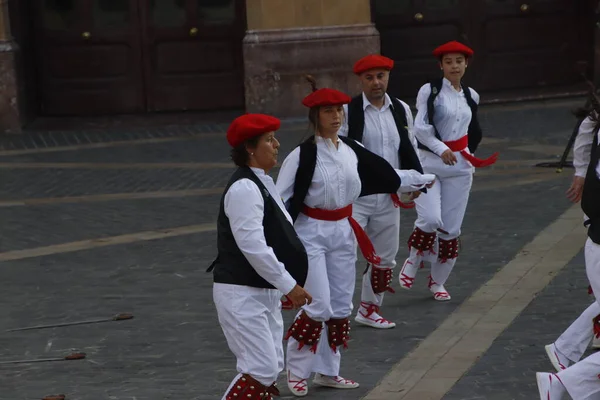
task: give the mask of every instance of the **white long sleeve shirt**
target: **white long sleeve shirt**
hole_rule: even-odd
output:
[[[400,147],[400,137],[390,108],[392,107],[391,99],[386,93],[383,107],[379,109],[371,104],[363,92],[363,103],[364,119],[365,123],[362,142],[365,148],[380,156],[390,163],[396,169],[400,168],[398,151]],[[414,125],[413,116],[409,106],[402,101],[398,100],[405,109],[397,111],[404,112],[407,119],[407,128],[411,142],[418,154],[416,139],[414,133]],[[347,118],[337,134],[341,136],[347,136],[349,128]],[[348,106],[344,105],[345,114],[348,115]]]
[[[586,177],[587,171],[590,161],[591,150],[595,133],[594,131],[595,123],[590,117],[586,117],[580,126],[577,137],[576,137],[573,149],[573,164],[575,168],[575,175],[581,177]],[[596,173],[600,179],[600,163],[596,168]]]
[[[309,207],[330,210],[340,209],[355,202],[359,197],[362,187],[361,181],[358,172],[358,159],[354,150],[339,139],[336,147],[331,139],[325,139],[320,136],[314,136],[317,149],[317,157],[314,174],[306,196],[303,203]],[[282,165],[277,180],[276,187],[286,205],[293,195],[296,171],[298,170],[300,159],[300,147],[297,147],[287,156]],[[434,176],[422,176],[417,172],[394,169],[401,179],[401,185],[398,189],[398,194],[421,189],[427,183],[433,180]],[[409,174],[413,172],[424,182],[419,182]]]
[[[240,179],[231,185],[224,198],[224,211],[230,222],[231,230],[237,245],[248,261],[260,276],[284,294],[288,294],[295,286],[296,282],[277,258],[272,248],[267,245],[263,227],[264,207],[264,199],[257,185],[249,179]],[[267,189],[288,220],[292,225],[292,220],[283,203],[272,178],[261,169],[251,168]]]
[[[433,120],[435,125],[442,140],[436,139],[434,126],[429,123],[429,118],[427,108],[427,102],[431,92],[431,88],[429,83],[422,86],[418,93],[416,106],[418,111],[415,121],[415,134],[418,140],[440,157],[448,148],[443,141],[454,141],[460,139],[468,133],[468,127],[471,121],[472,114],[465,97],[464,90],[458,91],[454,89],[450,81],[444,78],[441,90],[434,101],[434,105],[435,111]],[[479,95],[475,90],[468,88],[474,101],[479,104]]]

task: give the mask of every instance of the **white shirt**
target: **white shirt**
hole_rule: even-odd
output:
[[[224,211],[230,222],[231,230],[237,245],[248,261],[260,276],[284,294],[288,294],[295,286],[296,282],[275,255],[273,249],[267,245],[263,227],[264,207],[264,199],[257,185],[249,179],[240,179],[231,185],[224,198]],[[290,223],[292,225],[292,219],[283,204],[272,178],[261,169],[250,168],[265,186]]]
[[[351,204],[359,197],[361,190],[361,182],[358,173],[358,160],[354,151],[339,139],[337,148],[331,140],[316,135],[317,157],[314,175],[304,202],[308,207],[329,210],[339,209]],[[283,162],[278,175],[276,186],[286,205],[293,195],[295,176],[299,165],[300,147],[296,147]]]
[[[593,142],[595,122],[590,117],[586,117],[580,126],[577,137],[576,137],[573,149],[573,164],[575,168],[575,175],[581,177],[586,177],[587,171],[590,161],[591,150]],[[600,179],[600,162],[596,168],[596,173]],[[600,136],[599,141],[600,143]]]
[[[400,147],[400,138],[391,109],[392,105],[390,97],[385,93],[383,108],[379,109],[371,104],[363,92],[364,128],[362,143],[367,149],[383,158],[391,164],[396,169],[400,168],[398,151]],[[400,112],[404,112],[407,120],[407,128],[411,142],[418,154],[416,138],[414,136],[414,125],[412,113],[409,106],[402,101],[398,100],[405,109],[396,111]],[[349,128],[347,118],[337,134],[341,136],[347,136]],[[344,111],[348,116],[348,106],[344,104]]]
[[[438,140],[435,136],[435,131],[434,126],[430,125],[427,109],[427,103],[431,90],[430,84],[428,83],[422,86],[418,93],[416,106],[418,111],[415,121],[415,134],[418,140],[436,154],[440,156],[449,148],[442,141],[453,141],[460,139],[468,133],[468,127],[471,121],[472,114],[465,97],[463,90],[458,91],[454,89],[450,81],[444,78],[441,90],[434,101],[435,112],[434,117],[434,123],[442,140]],[[474,101],[479,104],[479,96],[477,92],[470,88],[468,88]]]

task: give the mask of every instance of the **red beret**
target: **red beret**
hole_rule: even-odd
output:
[[[465,45],[456,41],[451,41],[438,47],[433,51],[433,55],[438,58],[443,56],[444,54],[453,53],[463,53],[466,57],[470,57],[475,53],[472,49]]]
[[[302,102],[303,105],[310,108],[316,107],[341,105],[350,103],[351,97],[342,92],[338,91],[334,89],[327,88],[323,88],[313,92],[304,98]]]
[[[279,119],[265,114],[245,114],[235,119],[230,125],[227,131],[227,141],[233,148],[238,146],[247,140],[265,133],[278,130],[281,123]]]
[[[362,73],[371,69],[380,68],[390,70],[394,67],[394,62],[392,59],[379,55],[373,54],[364,57],[357,61],[354,66],[353,71],[355,74],[359,75]]]

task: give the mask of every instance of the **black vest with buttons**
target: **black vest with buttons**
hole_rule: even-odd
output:
[[[217,223],[217,240],[218,256],[208,270],[213,270],[215,283],[235,284],[260,288],[275,288],[261,277],[251,265],[238,247],[235,240],[231,229],[230,222],[224,211],[224,201],[225,195],[233,183],[241,179],[247,178],[255,183],[262,194],[264,202],[264,211],[263,226],[267,245],[272,248],[277,258],[300,286],[304,286],[308,270],[308,257],[304,247],[293,227],[261,181],[249,167],[240,167],[232,176],[226,187],[220,203],[220,210]]]

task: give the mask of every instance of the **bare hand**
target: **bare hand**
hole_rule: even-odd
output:
[[[408,195],[410,201],[414,201],[416,199],[420,196],[422,192],[420,191],[413,191],[415,192],[410,192]]]
[[[291,303],[293,309],[297,309],[301,307],[312,303],[312,296],[307,292],[300,286],[296,285],[286,296]]]
[[[567,197],[571,202],[576,203],[580,201],[582,196],[583,188],[585,179],[584,177],[574,176],[572,182],[571,186],[569,188],[566,193]]]
[[[457,163],[457,159],[453,151],[451,150],[447,150],[442,153],[441,157],[443,161],[446,165],[453,165]]]

